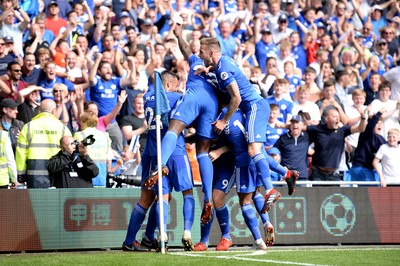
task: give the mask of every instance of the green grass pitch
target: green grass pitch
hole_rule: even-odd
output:
[[[116,250],[106,251],[53,252],[41,253],[0,254],[0,265],[66,265],[70,266],[81,265],[168,265],[199,265],[203,266],[210,265],[226,266],[239,265],[340,265],[378,265],[383,266],[396,265],[400,265],[400,246],[360,246],[354,247],[350,246],[332,247],[334,246],[320,247],[305,247],[271,247],[266,251],[258,251],[247,248],[240,248],[236,247],[226,252],[217,252],[212,247],[206,252],[184,252],[178,249],[173,249],[164,254],[153,252],[140,253],[134,252],[124,252]]]

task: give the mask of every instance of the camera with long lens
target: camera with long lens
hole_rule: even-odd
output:
[[[115,175],[114,173],[108,173],[107,176],[108,186],[111,187],[122,187],[122,184],[131,185],[140,187],[141,185],[141,176],[129,175],[119,174]]]
[[[92,134],[88,136],[81,141],[80,141],[85,147],[94,144],[95,140],[94,136],[92,135],[94,134]],[[74,143],[76,147],[75,146],[75,150],[78,154],[79,153],[78,144],[79,146],[79,141],[77,140],[75,140]]]

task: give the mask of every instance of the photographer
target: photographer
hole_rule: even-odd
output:
[[[99,171],[97,166],[87,154],[87,148],[80,142],[78,143],[72,136],[65,136],[60,141],[61,150],[57,154],[50,158],[47,168],[49,172],[50,178],[51,186],[58,188],[92,188],[92,178],[98,175]]]

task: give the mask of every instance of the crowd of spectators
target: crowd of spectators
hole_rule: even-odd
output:
[[[249,0],[168,1],[138,0],[116,1],[45,0],[35,1],[1,0],[0,24],[0,99],[9,99],[1,106],[2,118],[1,128],[9,132],[14,153],[18,154],[18,137],[24,126],[37,115],[42,100],[52,100],[56,104],[52,114],[64,124],[72,134],[83,130],[81,116],[89,111],[98,117],[87,126],[109,134],[103,137],[111,140],[109,149],[103,147],[105,157],[97,160],[120,159],[119,165],[123,164],[125,146],[141,134],[139,147],[142,153],[145,146],[143,94],[153,86],[151,76],[154,71],[172,70],[180,77],[180,92],[185,93],[185,83],[188,73],[188,63],[180,51],[173,31],[174,23],[182,24],[184,37],[194,54],[199,53],[201,35],[215,37],[220,41],[222,53],[235,59],[255,88],[272,105],[266,148],[278,148],[283,166],[301,170],[300,179],[321,180],[352,180],[352,161],[364,171],[371,171],[372,175],[358,176],[353,180],[380,181],[383,186],[400,180],[400,160],[393,156],[388,163],[383,154],[392,148],[397,149],[396,138],[399,134],[400,102],[399,60],[400,6],[399,1],[353,0],[349,1],[299,0],[271,0],[267,1]],[[17,161],[18,176],[26,176],[26,162]],[[362,131],[366,125],[369,133],[361,138],[353,133]],[[127,162],[136,156],[140,162],[140,154],[131,154]],[[387,139],[389,143],[382,152],[380,147]],[[296,156],[284,148],[292,150],[295,146]],[[286,123],[289,131],[280,129]],[[367,125],[368,114],[373,124]],[[335,138],[330,135],[342,132]],[[297,141],[301,141],[301,147],[297,147]]]

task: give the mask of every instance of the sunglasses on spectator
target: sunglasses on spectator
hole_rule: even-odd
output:
[[[22,72],[22,70],[20,69],[12,69],[12,71],[17,72]]]
[[[377,45],[381,46],[386,46],[388,44],[386,43],[381,43]]]
[[[62,92],[62,90],[53,90],[53,93],[58,93]]]

